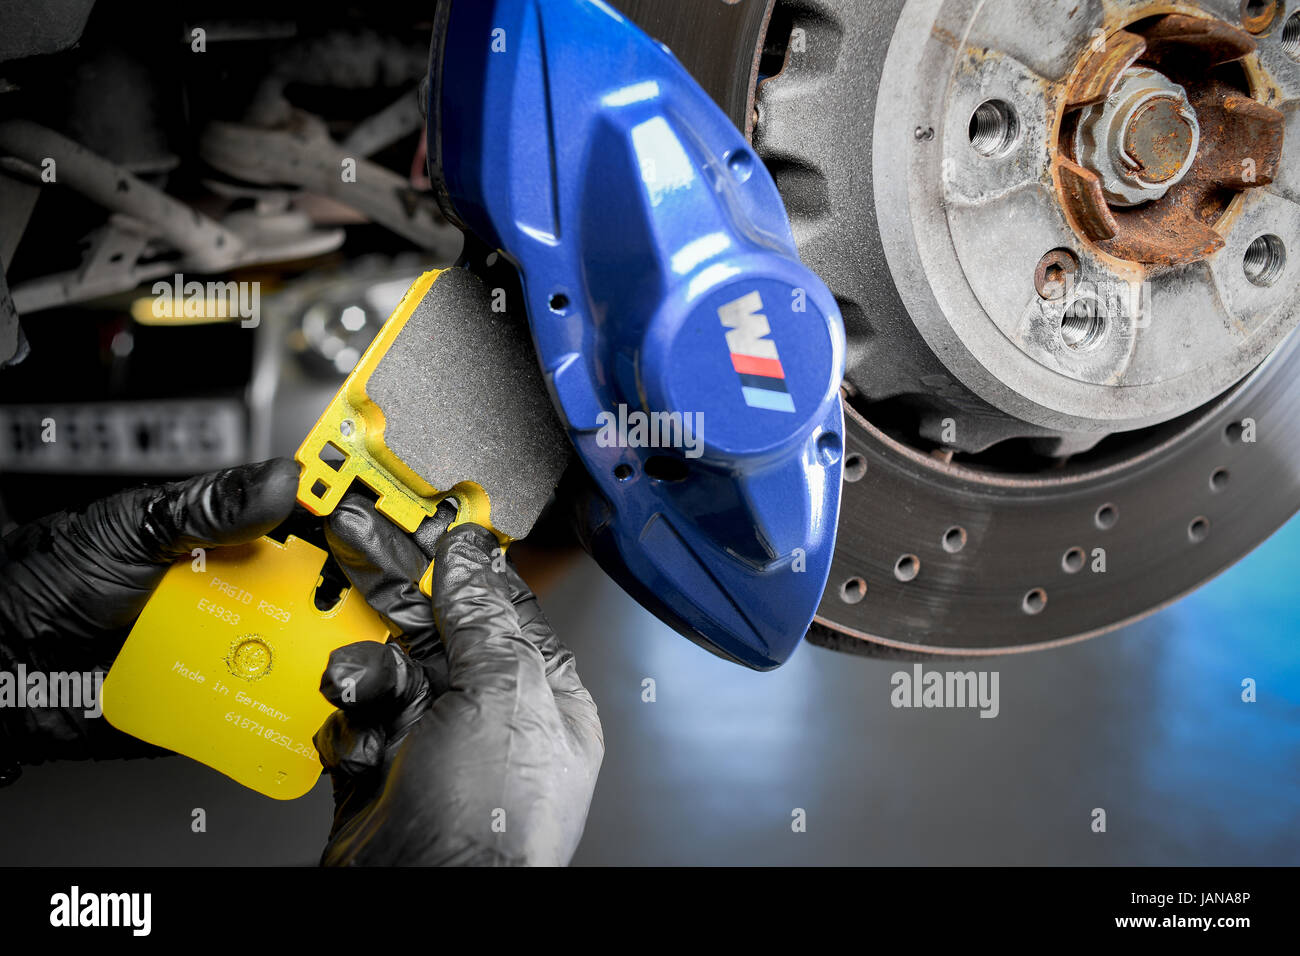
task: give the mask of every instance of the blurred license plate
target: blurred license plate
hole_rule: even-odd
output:
[[[191,474],[242,463],[245,451],[245,410],[239,401],[170,401],[65,405],[0,406],[0,471],[54,473]]]

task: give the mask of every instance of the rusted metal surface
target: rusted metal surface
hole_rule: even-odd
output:
[[[1176,102],[1168,98],[1158,98],[1144,106],[1134,115],[1124,132],[1124,150],[1143,179],[1162,184],[1174,178],[1182,168],[1192,151],[1195,139],[1193,126],[1179,109]]]
[[[1064,206],[1070,214],[1075,226],[1094,242],[1102,243],[1115,238],[1120,229],[1114,215],[1105,199],[1100,179],[1097,174],[1064,157],[1058,160],[1057,173]]]
[[[1150,266],[1170,266],[1203,260],[1223,247],[1225,241],[1216,229],[1238,192],[1272,183],[1281,160],[1285,120],[1281,113],[1253,99],[1243,70],[1239,81],[1211,68],[1252,55],[1257,43],[1244,31],[1222,21],[1171,14],[1144,26],[1141,35],[1122,30],[1081,63],[1071,87],[1056,166],[1060,198],[1076,228],[1109,255]],[[1072,144],[1079,106],[1097,102],[1099,90],[1114,90],[1124,70],[1134,63],[1159,71],[1185,88],[1200,129],[1199,149],[1189,171],[1158,200],[1127,208],[1108,204],[1097,174],[1083,165]],[[1125,134],[1125,153],[1145,168],[1145,178],[1158,183],[1162,175],[1185,164],[1192,133],[1173,108],[1138,116]],[[1143,41],[1145,52],[1138,48],[1133,38]]]
[[[1079,258],[1069,249],[1057,248],[1044,255],[1037,265],[1035,273],[1035,289],[1044,300],[1055,301],[1065,297],[1078,272],[1079,268]]]
[[[1241,0],[1241,18],[1243,27],[1252,34],[1264,34],[1272,25],[1281,8],[1280,0],[1271,0],[1261,3],[1254,0]]]
[[[1200,140],[1199,122],[1184,88],[1149,66],[1140,65],[1128,68],[1106,101],[1083,108],[1079,113],[1073,142],[1074,160],[1100,177],[1105,198],[1114,206],[1127,208],[1162,199],[1170,188],[1185,177],[1195,158]]]
[[[1275,180],[1280,166],[1284,141],[1285,117],[1281,112],[1242,95],[1229,93],[1218,103],[1206,106],[1199,112],[1202,124],[1215,130],[1216,134],[1203,150],[1199,160],[1206,178],[1226,188],[1238,190],[1268,185]]]
[[[1067,109],[1077,109],[1104,101],[1111,93],[1126,70],[1143,55],[1147,47],[1146,41],[1142,36],[1121,30],[1107,38],[1102,49],[1086,59],[1074,77],[1067,99]]]
[[[1147,44],[1146,61],[1158,63],[1172,58],[1195,58],[1203,66],[1213,66],[1241,59],[1255,52],[1257,44],[1249,34],[1221,20],[1206,19],[1179,14],[1169,14],[1142,31]]]

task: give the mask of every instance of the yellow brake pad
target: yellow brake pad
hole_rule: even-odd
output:
[[[382,641],[389,635],[386,625],[353,589],[346,590],[330,610],[320,611],[314,601],[326,553],[291,535],[283,545],[266,537],[245,545],[208,550],[201,559],[179,561],[168,571],[141,614],[101,688],[104,715],[114,727],[146,741],[193,758],[270,797],[289,800],[306,794],[318,778],[322,767],[311,739],[333,709],[318,687],[332,649],[363,640]]]
[[[481,486],[466,481],[450,489],[437,490],[386,447],[383,439],[387,423],[383,410],[368,396],[365,384],[442,271],[424,273],[405,294],[398,307],[374,339],[300,447],[295,457],[302,468],[297,501],[313,514],[323,517],[333,512],[354,479],[360,479],[379,495],[375,507],[407,532],[414,532],[426,517],[432,517],[445,497],[454,497],[459,511],[449,528],[468,521],[490,528],[490,503]],[[421,577],[420,590],[427,596],[431,595],[432,564]]]
[[[556,486],[572,451],[566,435],[558,423],[525,326],[493,306],[492,295],[479,278],[461,268],[424,273],[413,285],[349,375],[295,455],[302,468],[297,500],[318,517],[331,514],[355,479],[377,493],[376,508],[405,531],[414,532],[445,498],[454,498],[459,509],[451,527],[470,521],[492,530],[503,548],[528,533]],[[419,584],[425,595],[431,594],[431,566]]]

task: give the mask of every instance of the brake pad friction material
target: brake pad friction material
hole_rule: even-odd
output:
[[[504,293],[491,293],[473,273],[457,268],[423,274],[412,286],[299,449],[297,459],[303,469],[297,498],[312,514],[330,515],[354,480],[361,480],[378,495],[377,509],[410,533],[446,498],[455,497],[459,509],[453,526],[470,521],[493,530],[503,547],[529,533],[567,466],[571,448],[553,409],[524,323],[497,308]],[[426,571],[420,589],[429,594],[432,574]]]
[[[270,797],[287,800],[307,794],[321,774],[321,764],[312,739],[333,708],[318,689],[331,652],[340,645],[387,639],[388,628],[357,592],[346,590],[333,607],[321,612],[314,603],[326,552],[291,535],[283,545],[265,537],[249,544],[208,550],[201,565],[186,558],[170,568],[143,611],[103,683],[103,714],[112,726],[143,740],[193,758]]]

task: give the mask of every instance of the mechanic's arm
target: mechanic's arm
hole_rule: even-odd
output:
[[[59,512],[14,530],[0,542],[0,669],[15,675],[20,664],[29,672],[87,674],[108,669],[148,598],[173,562],[196,549],[251,542],[283,521],[294,507],[298,478],[298,466],[285,458],[221,471],[162,486],[133,489],[92,503],[81,510]],[[0,784],[18,776],[21,765],[56,759],[110,758],[164,753],[112,728],[102,717],[87,717],[83,708],[0,707]]]
[[[360,496],[347,496],[326,525],[330,546],[356,587],[400,633],[397,644],[360,643],[335,650],[322,681],[322,691],[338,707],[314,739],[335,785],[336,818],[321,862],[328,864],[413,864],[562,865],[571,859],[582,833],[604,749],[602,730],[593,700],[580,681],[572,653],[559,642],[530,591],[486,529],[468,524],[439,535],[450,518],[445,513],[412,538],[381,516]],[[435,561],[432,603],[419,593],[416,582],[432,556]]]

